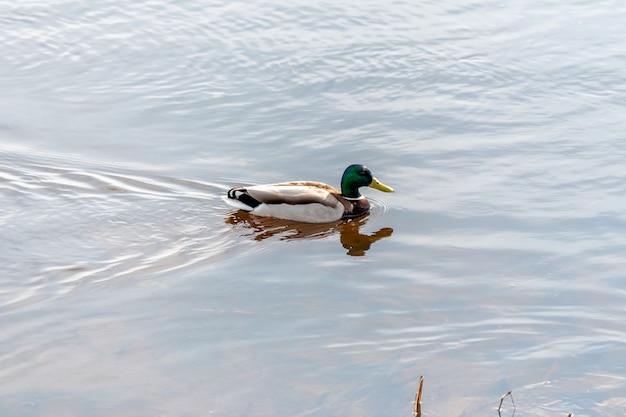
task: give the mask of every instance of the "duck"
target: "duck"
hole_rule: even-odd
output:
[[[308,223],[330,223],[345,219],[353,219],[364,215],[370,211],[370,202],[361,194],[359,188],[367,186],[385,192],[394,192],[393,188],[384,184],[374,177],[369,169],[361,164],[352,164],[345,169],[342,176],[340,190],[322,182],[310,181],[296,181],[231,188],[227,193],[226,201],[237,208],[257,216]]]

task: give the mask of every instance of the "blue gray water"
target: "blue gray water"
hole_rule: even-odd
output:
[[[626,409],[626,242],[625,188],[626,6],[616,2],[377,2],[345,0],[330,2],[106,1],[100,2],[51,1],[0,2],[0,266],[0,415],[5,416],[409,416],[419,375],[425,375],[423,410],[427,416],[495,416],[501,394],[512,391],[519,416],[623,416]],[[221,198],[234,185],[309,179],[337,185],[342,170],[353,161],[363,163],[397,192],[388,195],[370,189],[373,212],[358,221],[319,226],[260,220],[232,211]]]

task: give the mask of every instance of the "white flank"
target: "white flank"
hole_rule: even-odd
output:
[[[272,217],[285,220],[289,220],[312,223],[327,223],[337,221],[343,216],[344,210],[344,206],[339,203],[334,207],[332,207],[317,203],[301,204],[262,204],[253,209],[251,213],[259,216]]]

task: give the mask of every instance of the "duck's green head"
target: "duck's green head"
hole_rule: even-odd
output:
[[[386,192],[393,192],[392,188],[385,185],[376,179],[368,168],[360,164],[355,164],[347,167],[344,172],[341,181],[341,191],[343,196],[350,198],[356,198],[360,197],[359,187],[368,186]]]

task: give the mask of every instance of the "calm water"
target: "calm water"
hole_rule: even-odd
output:
[[[312,2],[50,1],[0,1],[0,236],[0,415],[5,416],[410,416],[419,374],[425,376],[423,410],[427,416],[495,416],[501,394],[512,391],[519,416],[623,416],[626,411],[626,170],[626,72],[626,6],[614,1],[542,2]],[[320,180],[336,185],[345,165],[361,161],[397,193],[368,192],[375,206],[371,214],[355,222],[310,226],[257,219],[231,211],[221,197],[230,186],[298,179]],[[511,416],[512,406],[507,398],[503,415]]]

